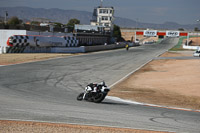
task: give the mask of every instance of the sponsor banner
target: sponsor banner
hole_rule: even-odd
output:
[[[169,37],[179,37],[180,36],[180,32],[178,31],[166,31],[166,36]]]
[[[157,35],[160,36],[166,36],[166,32],[157,32]]]
[[[143,31],[136,31],[136,35],[143,35],[144,34]]]
[[[153,37],[157,36],[157,31],[155,30],[145,30],[144,32],[144,36]]]
[[[180,36],[188,36],[188,33],[180,33]]]
[[[154,30],[147,30],[143,31],[136,31],[136,35],[142,35],[151,37],[152,36],[160,36],[175,37],[184,36],[188,36],[188,33],[187,32],[173,31],[165,31],[167,32],[161,31],[161,32]]]

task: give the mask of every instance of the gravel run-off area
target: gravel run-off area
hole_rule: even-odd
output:
[[[150,62],[123,81],[118,84],[114,86],[109,94],[112,96],[121,97],[119,98],[131,100],[144,103],[154,104],[164,106],[184,108],[192,109],[196,110],[200,110],[200,85],[199,81],[200,77],[200,72],[199,68],[200,64],[200,59],[157,59]],[[192,56],[193,51],[183,51],[181,52],[167,52],[160,56],[162,57],[181,57]]]

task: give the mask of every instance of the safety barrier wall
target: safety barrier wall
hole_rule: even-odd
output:
[[[37,47],[33,47],[29,46],[25,47],[23,53],[52,53],[80,53],[91,52],[105,50],[109,50],[118,48],[122,48],[125,47],[125,42],[124,44],[120,44],[104,45],[93,46],[77,47],[73,47],[73,48],[69,46],[70,47]],[[41,35],[41,33],[37,32],[28,32],[28,34],[26,30],[0,30],[0,41],[4,39],[4,42],[2,43],[0,43],[0,53],[6,53],[7,49],[10,49],[7,46],[7,41],[10,36],[15,35]],[[46,33],[43,32],[43,35],[45,36],[50,33]],[[12,51],[18,51],[19,53],[19,49],[15,49]],[[129,45],[132,46],[132,44]]]
[[[0,30],[0,46],[7,46],[7,43],[6,43],[9,37],[13,35],[26,35],[26,30]]]
[[[73,34],[71,33],[67,33],[53,32],[41,32],[31,31],[27,31],[27,35],[35,35],[48,36],[73,36]]]
[[[24,53],[51,53],[51,47],[32,47],[28,46],[28,48],[27,46],[23,52]]]
[[[112,44],[110,45],[106,45],[92,46],[86,46],[85,48],[85,52],[92,52],[97,51],[108,50],[120,48],[125,48],[125,45],[127,44]]]
[[[184,50],[185,49],[196,50],[197,50],[199,46],[189,46],[183,45]]]
[[[26,35],[26,30],[0,30],[0,54],[5,53],[6,53],[7,41],[9,37],[15,34],[16,35]]]
[[[85,47],[83,46],[79,47],[71,47],[65,48],[55,47],[51,48],[51,53],[85,53]]]
[[[99,51],[105,50],[109,50],[121,48],[125,48],[125,43],[121,44],[117,44],[105,45],[93,46],[89,46],[73,47],[33,47],[29,46],[24,49],[23,53],[83,53]],[[133,44],[128,45],[130,46],[134,46]],[[138,45],[134,45],[136,46]]]
[[[101,45],[97,46],[86,46],[85,48],[85,52],[92,52],[96,51],[107,50],[114,49],[115,47],[115,45]]]
[[[7,30],[1,29],[0,32],[0,54],[5,53],[6,53],[7,48],[8,50],[7,45],[7,41],[10,36],[17,35],[34,35],[49,36],[73,36],[73,34],[71,33],[65,33],[53,32],[55,33],[49,32],[38,32],[34,31],[18,30]]]
[[[0,46],[0,54],[6,53],[6,51],[7,47],[3,46]]]
[[[105,45],[93,46],[89,46],[73,47],[33,47],[29,46],[24,49],[23,53],[83,53],[99,51],[105,50],[109,50],[121,48],[125,48],[126,43],[122,43],[124,44],[115,44]],[[129,46],[131,47],[135,45],[130,43]],[[137,46],[136,44],[135,46]]]
[[[117,44],[119,45],[115,44],[110,44],[112,45],[107,45],[91,46],[85,46],[70,48],[61,48],[57,47],[51,48],[51,52],[54,53],[82,53],[93,52],[97,51],[108,50],[120,48],[125,48],[125,44]]]
[[[120,48],[125,48],[125,44],[112,44],[110,45],[105,45],[93,46],[89,46],[73,47],[64,47],[66,48],[60,47],[26,47],[26,50],[25,48],[24,53],[82,53],[93,52],[97,51],[108,50]]]
[[[71,36],[57,37],[59,36],[43,36],[21,35],[13,35],[15,36],[11,36],[9,40],[9,44],[7,45],[14,47],[25,47],[29,46],[36,47],[77,47],[78,45],[78,41],[75,37]]]

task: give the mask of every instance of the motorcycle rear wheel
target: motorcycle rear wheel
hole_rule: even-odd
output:
[[[103,101],[106,95],[107,94],[102,93],[98,93],[98,95],[94,97],[93,101],[96,103],[99,103]]]

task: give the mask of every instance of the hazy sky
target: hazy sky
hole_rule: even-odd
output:
[[[197,24],[197,19],[200,19],[200,0],[104,0],[103,2],[103,6],[113,6],[115,9],[115,17],[119,17],[128,18],[142,22],[153,23],[163,23],[167,21],[180,23],[181,24]],[[53,8],[57,8],[69,10],[73,10],[86,11],[93,12],[93,8],[99,6],[100,4],[100,0],[0,0],[0,7],[26,6],[36,8],[47,8],[45,9]]]

